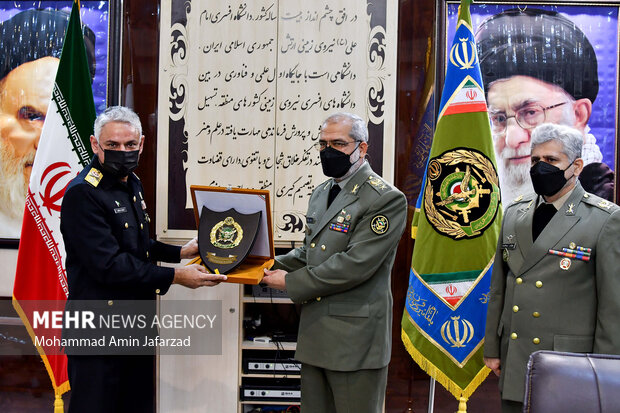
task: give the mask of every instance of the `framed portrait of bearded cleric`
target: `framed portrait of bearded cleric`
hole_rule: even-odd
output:
[[[17,248],[20,234],[30,176],[52,92],[73,1],[0,1],[0,129],[0,247]],[[112,13],[116,8],[116,3],[111,1],[81,1],[81,18],[96,112],[104,111],[110,96],[107,92],[116,90],[110,84],[113,64],[109,64],[110,46],[120,44],[116,35],[112,36],[110,28]],[[66,185],[48,185],[52,193],[46,194],[51,203],[50,207],[59,209]],[[52,170],[49,175],[50,182],[59,181]]]
[[[471,5],[471,14],[477,49],[486,95],[498,169],[503,205],[507,205],[520,195],[533,191],[529,173],[531,162],[530,134],[539,123],[558,123],[573,127],[583,134],[582,156],[585,167],[579,179],[585,190],[612,201],[616,201],[614,172],[617,168],[618,106],[618,18],[620,6],[619,1],[587,2],[476,2]],[[445,24],[440,41],[443,46],[442,63],[437,67],[444,67],[449,58],[457,58],[458,50],[447,50],[446,39],[451,39],[454,33],[458,7],[458,1],[442,2],[442,18]]]

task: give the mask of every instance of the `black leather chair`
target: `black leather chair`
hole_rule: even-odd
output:
[[[526,379],[526,387],[523,413],[620,413],[620,356],[600,354],[583,354],[547,351],[537,351],[530,355]]]

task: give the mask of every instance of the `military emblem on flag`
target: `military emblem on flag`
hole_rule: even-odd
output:
[[[458,148],[444,153],[434,158],[429,161],[425,184],[424,201],[424,209],[428,219],[435,230],[454,239],[481,236],[484,232],[494,221],[500,202],[500,195],[498,177],[492,161],[481,152],[465,148]]]
[[[448,66],[435,133],[412,225],[412,236],[416,239],[409,278],[409,287],[402,322],[402,337],[404,345],[417,363],[430,375],[461,401],[459,412],[465,412],[465,402],[489,373],[483,362],[482,351],[492,264],[499,234],[502,214],[499,184],[489,121],[469,10],[470,0],[462,0],[454,39],[449,50]]]

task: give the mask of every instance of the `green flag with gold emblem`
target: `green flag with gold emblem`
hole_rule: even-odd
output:
[[[491,270],[501,223],[501,209],[499,185],[486,104],[469,9],[471,0],[461,0],[455,36],[448,51],[447,70],[434,137],[413,222],[412,235],[415,239],[405,309],[402,320],[402,338],[405,346],[415,361],[458,399],[465,402],[491,371],[484,366],[482,353]]]

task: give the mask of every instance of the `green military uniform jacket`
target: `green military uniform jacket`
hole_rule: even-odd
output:
[[[406,225],[407,203],[404,195],[373,172],[368,163],[363,163],[327,209],[327,200],[332,181],[328,180],[317,187],[311,196],[306,217],[307,225],[306,235],[302,246],[276,258],[275,268],[287,270],[286,287],[289,295],[294,302],[302,304],[296,355],[297,360],[315,366],[337,371],[349,371],[384,368],[388,364],[391,352],[392,302],[390,275],[398,243]]]
[[[529,355],[536,350],[549,350],[585,353],[601,353],[620,354],[620,269],[620,207],[589,193],[587,194],[578,182],[573,192],[533,243],[532,236],[533,216],[538,200],[535,194],[518,199],[506,209],[493,267],[485,336],[484,356],[501,358],[500,388],[504,400],[523,401],[526,370]],[[590,261],[549,254],[549,249],[559,250],[576,247],[591,248]]]

